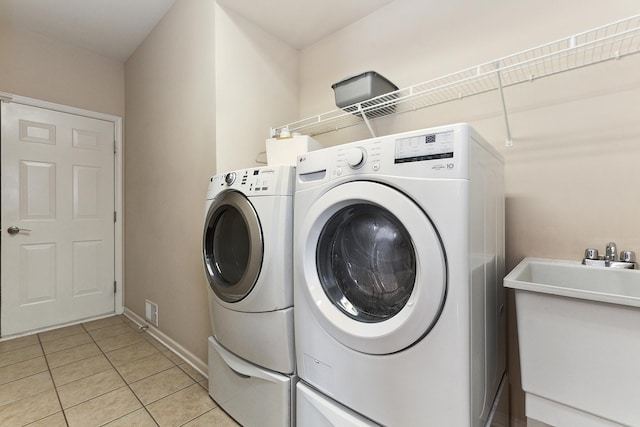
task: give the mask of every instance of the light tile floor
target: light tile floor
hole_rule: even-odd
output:
[[[190,426],[238,426],[208,395],[206,378],[148,334],[140,331],[134,323],[124,316],[111,317],[28,336],[0,342],[0,426],[82,426]]]

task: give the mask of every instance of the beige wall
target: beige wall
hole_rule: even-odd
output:
[[[378,135],[462,121],[469,122],[503,153],[506,163],[506,226],[507,270],[512,269],[525,255],[579,260],[587,246],[603,249],[608,241],[617,241],[618,247],[640,252],[640,229],[635,225],[640,206],[637,184],[640,180],[640,155],[638,110],[640,54],[507,89],[505,93],[514,144],[510,149],[505,148],[505,130],[498,93],[491,93],[374,122]],[[331,85],[345,77],[374,69],[402,88],[435,78],[636,14],[637,1],[617,1],[604,3],[594,0],[516,2],[504,0],[481,2],[466,0],[451,2],[400,0],[303,50],[300,63],[300,118],[336,109]],[[520,385],[515,324],[511,300],[509,353],[512,391],[512,418],[517,426],[524,424],[524,403]],[[325,146],[370,137],[365,126],[316,137]]]
[[[126,119],[125,214],[125,306],[144,318],[144,300],[149,299],[159,305],[159,329],[206,363],[206,338],[211,334],[208,313],[206,286],[201,264],[201,226],[208,179],[213,173],[256,166],[255,158],[263,150],[269,127],[297,114],[297,51],[240,17],[206,0],[183,0],[177,3],[126,63]]]
[[[215,115],[214,2],[207,0],[182,0],[177,2],[126,63],[126,86],[125,215],[125,306],[144,319],[146,298],[158,304],[159,329],[203,361],[207,360],[206,339],[211,334],[200,248],[204,201],[209,177],[215,169]]]
[[[22,96],[122,117],[124,116],[124,64],[80,48],[57,42],[35,33],[26,31],[3,24],[0,28],[0,91]]]
[[[235,13],[218,6],[216,10],[216,109],[217,171],[221,172],[258,166],[256,159],[264,161],[265,155],[257,155],[265,150],[265,141],[269,136],[269,129],[296,118],[298,114],[298,51],[294,49]]]

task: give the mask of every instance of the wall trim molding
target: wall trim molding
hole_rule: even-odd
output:
[[[55,325],[39,328],[32,330],[10,335],[7,335],[0,337],[0,342],[7,341],[14,339],[28,336],[63,328],[67,327],[81,324],[98,320],[110,317],[116,316],[123,313],[109,313],[96,316]]]
[[[203,361],[163,332],[154,326],[150,324],[131,310],[125,307],[123,314],[132,321],[141,327],[147,327],[146,332],[161,343],[191,366],[206,378],[208,378],[208,364]]]

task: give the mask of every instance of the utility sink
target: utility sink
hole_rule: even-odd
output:
[[[526,394],[526,416],[554,426],[640,426],[640,270],[617,269],[582,265],[579,261],[570,261],[535,258],[526,258],[504,278],[504,286],[515,290],[517,325],[523,390]]]
[[[542,293],[631,306],[640,307],[640,270],[621,269],[590,266],[586,266],[577,261],[571,261],[536,258],[525,258],[505,279],[504,283],[506,287]]]

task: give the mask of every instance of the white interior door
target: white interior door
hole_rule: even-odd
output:
[[[1,280],[0,335],[9,335],[114,312],[114,123],[15,103],[2,103],[1,175]]]

